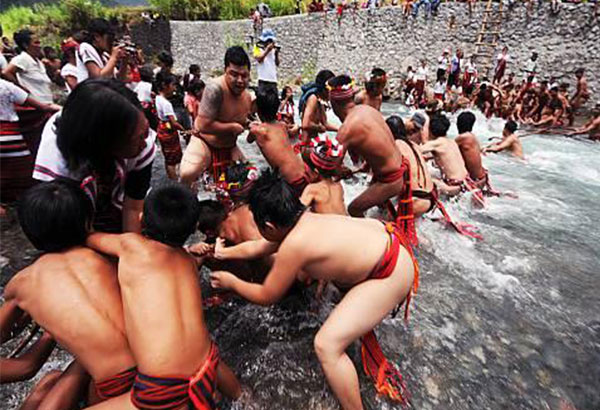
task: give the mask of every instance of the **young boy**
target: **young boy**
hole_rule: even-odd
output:
[[[300,199],[303,204],[317,213],[347,215],[346,208],[344,201],[344,192],[343,187],[339,179],[342,170],[343,152],[343,147],[334,139],[329,139],[321,136],[314,140],[315,145],[310,153],[308,165],[320,175],[320,182],[310,183],[304,190]]]
[[[345,351],[350,344],[366,335],[373,337],[372,330],[398,305],[406,301],[417,284],[417,265],[396,226],[390,223],[384,226],[380,221],[337,215],[326,215],[307,212],[290,187],[278,174],[267,171],[258,180],[250,193],[249,204],[260,232],[266,240],[258,241],[257,254],[278,252],[274,264],[263,284],[252,284],[241,280],[228,272],[212,272],[211,277],[212,286],[219,288],[230,289],[251,302],[262,305],[270,305],[280,300],[296,280],[304,281],[310,279],[331,281],[348,292],[329,316],[315,337],[314,346],[330,386],[344,409],[363,409],[356,369]],[[389,365],[385,359],[371,375],[377,379],[377,371],[382,376]],[[389,380],[378,380],[379,388]],[[306,245],[310,237],[310,246]]]
[[[131,388],[136,374],[135,361],[126,338],[120,290],[114,265],[97,253],[84,247],[86,237],[92,222],[92,206],[85,194],[74,181],[66,180],[57,180],[35,186],[24,194],[18,208],[19,220],[25,234],[36,248],[45,252],[35,263],[16,274],[7,285],[4,292],[6,303],[13,303],[26,312],[62,346],[76,357],[77,361],[86,369],[94,381],[98,395],[102,400],[128,392]]]
[[[517,123],[513,121],[507,121],[504,128],[501,141],[496,143],[491,144],[485,147],[482,151],[483,153],[492,152],[500,152],[504,150],[508,150],[511,154],[521,159],[524,159],[524,157],[522,145],[518,137],[515,133],[518,127]]]
[[[215,407],[214,396],[217,387],[226,395],[236,399],[240,394],[240,386],[234,374],[220,359],[217,346],[212,340],[204,322],[201,293],[195,260],[182,248],[185,241],[196,230],[199,214],[199,204],[192,191],[173,182],[151,190],[145,201],[142,223],[143,234],[116,234],[94,233],[88,237],[87,244],[92,248],[112,256],[119,258],[118,275],[126,321],[127,336],[138,365],[138,373],[131,393],[101,404],[98,408],[174,408],[190,407],[211,409]]]
[[[262,122],[252,123],[248,137],[248,142],[256,142],[265,158],[271,167],[278,169],[283,177],[295,190],[297,197],[301,195],[307,185],[316,180],[317,175],[306,167],[301,158],[296,155],[288,137],[286,124],[277,121],[277,115],[280,105],[279,98],[276,91],[267,87],[263,87],[258,90],[256,97],[256,105],[258,114]]]
[[[387,84],[386,72],[383,69],[375,68],[368,73],[365,79],[365,90],[358,92],[355,96],[355,102],[357,105],[364,104],[368,105],[380,111],[383,100],[383,92]]]
[[[176,78],[171,74],[161,74],[157,80],[157,85],[159,93],[156,98],[156,109],[159,121],[157,136],[160,142],[165,161],[166,172],[169,179],[173,180],[177,180],[177,167],[180,163],[182,158],[182,151],[178,131],[184,131],[184,128],[177,121],[175,112],[171,103],[168,99],[174,92],[176,88]]]

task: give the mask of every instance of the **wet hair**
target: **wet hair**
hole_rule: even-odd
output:
[[[450,127],[450,123],[448,119],[445,115],[441,114],[436,114],[431,118],[430,123],[430,130],[431,134],[435,137],[443,137],[447,135],[447,132]]]
[[[86,36],[85,41],[92,44],[94,39],[94,35],[98,35],[102,36],[107,34],[114,36],[114,31],[110,24],[106,19],[100,18],[96,18],[91,20],[87,27],[87,32]]]
[[[235,46],[228,48],[225,54],[224,65],[226,69],[230,65],[242,66],[246,67],[250,70],[251,66],[250,64],[250,60],[246,52],[242,47],[238,46]]]
[[[335,77],[335,75],[332,71],[328,70],[322,70],[320,71],[319,71],[316,77],[315,82],[320,89],[325,89],[325,87],[327,83],[331,78]]]
[[[24,51],[30,46],[32,39],[33,35],[34,35],[32,31],[28,29],[24,29],[14,33],[13,37],[14,43],[18,46],[19,50]]]
[[[188,92],[194,96],[199,92],[205,88],[205,84],[204,81],[200,80],[195,80],[189,85],[188,90]]]
[[[274,171],[270,169],[265,169],[255,183],[250,192],[248,202],[256,223],[259,228],[265,228],[268,222],[278,227],[286,228],[294,225],[304,210],[306,209],[294,192],[292,188],[282,177],[278,171]]]
[[[47,252],[58,252],[79,245],[84,245],[88,234],[88,230],[93,216],[93,207],[91,201],[80,187],[76,181],[62,178],[49,182],[43,182],[31,188],[22,195],[18,204],[18,218],[23,231],[29,240],[37,249]]]
[[[513,133],[518,129],[518,125],[515,121],[511,120],[510,120],[508,121],[507,121],[504,128],[511,133]]]
[[[197,229],[201,232],[208,236],[214,235],[215,237],[218,233],[217,230],[227,216],[227,211],[225,207],[221,202],[214,200],[204,200],[199,202],[199,215]]]
[[[256,94],[256,105],[258,114],[261,120],[266,122],[270,122],[276,120],[278,111],[279,109],[280,101],[276,91],[273,89],[265,87],[260,88],[260,86]]]
[[[136,94],[120,81],[112,79],[94,79],[82,82],[70,93],[56,124],[57,145],[67,163],[68,170],[77,171],[83,169],[87,171],[93,170],[111,177],[115,171],[114,150],[122,147],[136,129],[142,109]]]
[[[154,79],[154,75],[152,67],[149,65],[145,65],[141,67],[140,67],[139,71],[140,75],[140,79],[145,82],[149,82],[152,83]]]
[[[193,192],[188,188],[176,182],[169,181],[158,187],[151,190],[144,202],[143,219],[143,228],[142,233],[149,238],[173,247],[181,247],[196,230],[200,212],[199,202]]]
[[[177,83],[177,79],[175,75],[165,72],[160,72],[156,79],[156,87],[159,92],[166,88],[168,86]]]
[[[169,52],[165,51],[161,51],[157,56],[157,60],[164,65],[169,68],[173,66],[174,62],[172,55]]]
[[[393,115],[386,119],[386,123],[390,129],[394,137],[394,139],[399,140],[407,141],[408,139],[406,132],[404,121],[403,122],[402,118],[396,115]]]
[[[465,111],[460,114],[457,119],[457,128],[460,135],[467,132],[471,132],[476,121],[476,117],[473,113],[469,111]]]

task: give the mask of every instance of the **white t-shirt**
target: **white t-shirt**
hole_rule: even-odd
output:
[[[136,85],[134,91],[137,95],[139,101],[142,102],[151,102],[152,100],[152,84],[148,82],[142,81]]]
[[[76,63],[78,84],[82,82],[89,78],[89,73],[85,64],[89,62],[94,62],[100,69],[104,68],[109,58],[108,54],[104,52],[100,55],[96,49],[89,43],[84,42],[80,44],[77,54],[76,52]]]
[[[438,69],[445,70],[447,70],[449,66],[450,62],[450,59],[446,57],[443,56],[439,58],[439,60]]]
[[[444,82],[436,82],[436,83],[433,88],[434,94],[443,94],[445,93],[446,85]]]
[[[277,70],[275,54],[275,48],[266,55],[262,63],[260,62],[257,63],[257,72],[259,81],[266,81],[276,83],[277,81]]]
[[[66,63],[62,68],[60,72],[62,78],[66,80],[67,77],[70,76],[77,78],[78,76],[78,71],[76,66],[70,63]],[[67,90],[68,95],[72,90],[69,86],[68,82],[64,82]]]
[[[82,188],[95,203],[97,189],[96,182],[88,170],[71,171],[67,166],[67,162],[57,146],[57,136],[55,130],[55,123],[61,112],[61,110],[48,120],[43,130],[33,172],[33,178],[42,181],[51,181],[61,177],[67,178],[81,182]],[[128,172],[141,170],[154,160],[156,149],[156,133],[150,129],[145,140],[145,146],[141,153],[133,158],[115,160],[116,170],[115,186],[112,191],[112,203],[121,210],[125,194],[124,188]]]
[[[416,73],[415,78],[418,81],[425,81],[427,77],[427,67],[422,67],[422,66],[418,68]]]
[[[156,96],[155,103],[156,107],[157,115],[160,121],[169,121],[169,116],[176,116],[172,105],[170,101],[169,101],[160,94]]]
[[[29,90],[31,97],[43,103],[47,103],[48,104],[53,102],[51,87],[51,81],[47,75],[45,67],[41,60],[35,59],[26,52],[23,52],[12,59],[10,63],[15,65],[18,69],[16,74],[19,84]]]
[[[0,79],[0,121],[16,122],[20,120],[15,110],[15,104],[23,104],[28,97],[28,93],[14,84],[6,80]]]

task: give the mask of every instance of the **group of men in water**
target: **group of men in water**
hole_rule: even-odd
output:
[[[50,373],[39,383],[22,408],[74,408],[82,397],[95,409],[143,409],[216,408],[217,390],[234,400],[241,396],[241,385],[231,369],[220,359],[219,349],[206,328],[203,311],[210,303],[203,301],[198,271],[202,265],[209,266],[211,287],[234,293],[255,304],[270,305],[284,298],[297,282],[336,285],[344,295],[315,336],[314,347],[329,385],[344,409],[362,409],[358,373],[345,349],[360,339],[364,371],[373,379],[378,392],[400,402],[408,399],[401,375],[383,354],[372,329],[399,306],[407,306],[418,287],[418,265],[412,251],[417,244],[415,219],[442,206],[440,197],[470,193],[477,204],[484,206],[486,196],[500,194],[491,188],[488,172],[482,165],[482,154],[506,150],[519,158],[524,158],[515,120],[507,121],[500,142],[481,148],[473,129],[477,117],[464,110],[457,118],[458,138],[448,139],[449,120],[436,105],[407,119],[381,115],[382,93],[387,80],[384,70],[374,68],[367,77],[364,90],[358,90],[352,78],[322,69],[300,98],[301,131],[297,145],[292,143],[289,132],[298,128],[282,115],[279,94],[271,87],[259,87],[253,97],[248,90],[251,62],[242,47],[227,49],[224,74],[206,85],[190,139],[181,161],[180,183],[169,182],[151,190],[144,201],[141,233],[110,234],[90,231],[94,210],[76,182],[61,180],[36,185],[20,199],[18,215],[25,234],[44,255],[10,280],[4,291],[5,303],[0,310],[1,341],[10,339],[28,314],[46,333],[19,359],[3,359],[2,381],[23,380],[46,361],[56,340],[77,359],[62,373]],[[246,130],[248,143],[256,143],[270,168],[261,173],[245,159],[236,142]],[[341,179],[368,172],[372,178],[367,188],[346,207]],[[194,192],[199,177],[207,170],[212,176],[210,188],[217,192],[217,200],[198,201]],[[496,112],[496,99],[503,101],[505,86],[489,86],[500,94],[489,99],[482,84],[476,95],[487,114]],[[380,220],[363,217],[367,211],[378,206],[390,214]],[[203,242],[183,247],[197,229],[207,238]],[[327,113],[330,107],[342,125],[331,124]],[[433,176],[426,161],[433,160],[440,174]],[[343,164],[346,153],[350,154],[354,170]],[[550,115],[543,104],[539,114],[542,119]],[[560,100],[551,87],[549,101]]]

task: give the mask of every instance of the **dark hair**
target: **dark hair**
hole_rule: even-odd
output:
[[[510,132],[510,133],[514,133],[518,128],[518,124],[514,121],[512,120],[508,120],[510,121],[507,121],[504,128]]]
[[[280,101],[276,91],[273,89],[265,87],[259,88],[256,94],[256,105],[258,114],[261,120],[266,122],[270,122],[276,120],[278,111],[279,109]]]
[[[227,218],[227,211],[225,207],[221,202],[213,200],[204,200],[199,202],[199,216],[197,229],[208,237],[218,235],[217,231],[222,222]]]
[[[29,240],[37,249],[47,252],[57,252],[85,243],[93,213],[93,209],[91,201],[75,181],[67,179],[57,179],[50,182],[43,182],[31,188],[21,196],[18,206],[18,218],[23,231]]]
[[[246,52],[242,47],[238,46],[234,46],[229,48],[228,48],[225,54],[224,64],[226,69],[230,65],[243,66],[247,67],[250,71],[251,66],[250,64],[250,60]]]
[[[189,67],[188,71],[191,73],[195,71],[199,71],[200,70],[200,66],[196,64],[191,64]]]
[[[473,113],[469,111],[465,111],[460,114],[457,119],[457,128],[460,135],[467,132],[471,132],[476,121],[476,117]]]
[[[329,79],[327,83],[332,87],[334,88],[344,86],[349,84],[352,82],[352,78],[350,76],[346,75],[339,75],[330,79]]]
[[[289,86],[284,86],[282,89],[280,96],[280,101],[282,101],[285,99],[286,95],[286,90],[289,89],[293,91],[291,87]],[[291,97],[289,101],[293,103],[294,101],[293,96],[293,92]]]
[[[386,73],[383,69],[379,68],[373,68],[371,71],[371,75],[375,77],[380,77],[386,75]]]
[[[577,74],[583,74],[584,72],[584,68],[579,68],[574,72]]]
[[[205,84],[203,80],[194,80],[189,86],[187,91],[192,94],[194,95],[205,88]]]
[[[144,201],[143,222],[143,234],[149,238],[174,247],[181,247],[196,230],[200,212],[199,203],[193,192],[188,188],[178,183],[169,181],[156,188],[152,189]]]
[[[139,71],[141,80],[147,82],[152,83],[154,79],[154,75],[153,71],[152,66],[148,65],[143,65],[145,66],[140,67]]]
[[[46,58],[50,58],[52,57],[57,58],[57,53],[55,49],[53,47],[49,46],[44,46],[42,49],[43,53]]]
[[[442,114],[436,114],[431,118],[430,123],[430,131],[434,137],[442,137],[447,135],[447,132],[450,126],[450,122],[446,116]]]
[[[14,33],[13,38],[13,39],[15,43],[18,47],[20,51],[25,51],[29,46],[31,44],[33,33],[30,29],[24,29]]]
[[[162,51],[157,55],[157,60],[162,63],[166,66],[168,67],[172,67],[174,63],[174,61],[172,55],[166,51]]]
[[[316,85],[322,90],[324,90],[326,85],[327,81],[332,78],[336,76],[335,75],[332,71],[328,70],[322,70],[318,72],[318,73],[315,80]]]
[[[174,75],[167,72],[160,72],[156,79],[156,88],[159,92],[163,90],[166,86],[177,83],[177,79]]]
[[[256,223],[259,228],[264,228],[268,222],[279,227],[290,227],[294,225],[299,217],[306,208],[300,201],[294,192],[293,188],[282,178],[279,172],[269,169],[265,169],[255,183],[250,192],[248,202]]]
[[[404,122],[400,116],[393,115],[385,120],[393,135],[396,140],[401,139],[399,140],[407,141],[407,136]]]
[[[136,129],[142,109],[135,93],[125,86],[122,82],[112,79],[94,79],[81,82],[69,95],[61,113],[56,123],[57,145],[67,163],[68,168],[73,171],[82,169],[93,170],[107,176],[112,176],[115,168],[114,157],[112,153],[116,149],[122,147]]]
[[[94,39],[94,35],[96,34],[101,36],[107,34],[114,36],[114,31],[110,24],[106,19],[100,18],[96,18],[91,20],[87,28],[86,42],[92,44]]]

